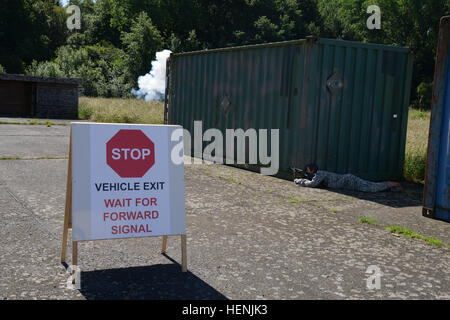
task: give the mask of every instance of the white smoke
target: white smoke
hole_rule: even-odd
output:
[[[141,99],[145,99],[145,101],[163,101],[165,96],[165,88],[166,66],[166,61],[169,57],[172,52],[169,50],[164,50],[156,53],[156,60],[152,61],[152,68],[150,72],[145,75],[138,78],[138,84],[139,88],[138,90],[132,89],[132,94]]]

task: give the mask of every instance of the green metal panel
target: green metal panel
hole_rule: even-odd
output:
[[[168,123],[181,125],[193,133],[194,121],[203,120],[203,131],[212,128],[220,129],[225,134],[225,129],[280,129],[280,170],[289,172],[289,166],[302,167],[310,162],[316,162],[321,169],[342,173],[353,173],[363,178],[375,180],[396,179],[402,176],[413,56],[408,48],[326,39],[310,38],[303,40],[176,54],[172,54],[169,62],[167,98]]]

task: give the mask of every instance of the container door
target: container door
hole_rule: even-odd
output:
[[[450,123],[450,59],[447,60],[447,68],[445,84],[445,95],[443,108],[439,147],[438,170],[436,180],[437,178],[436,197],[436,204],[435,217],[439,219],[450,221],[450,130],[449,132]]]

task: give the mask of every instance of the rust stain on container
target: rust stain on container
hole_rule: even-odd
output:
[[[429,217],[450,221],[450,192],[449,188],[450,182],[450,97],[450,59],[449,55],[450,35],[450,16],[441,18],[440,29],[437,47],[437,52],[432,97],[431,114],[428,145],[423,204],[423,215]]]

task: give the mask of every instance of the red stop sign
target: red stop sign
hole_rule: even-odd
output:
[[[149,169],[153,166],[155,162],[154,143],[140,130],[135,130],[121,129],[106,143],[106,162],[121,178],[138,178],[144,176]]]

